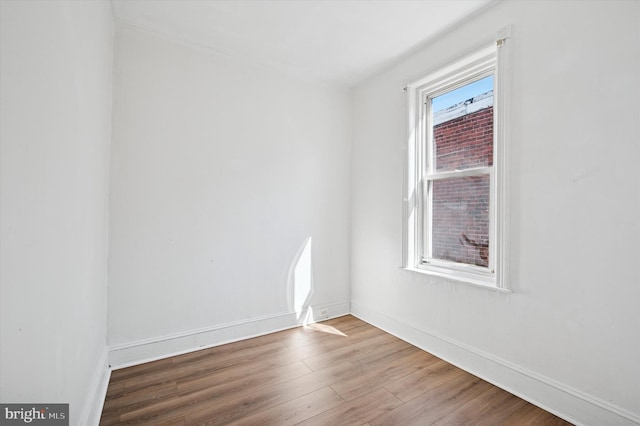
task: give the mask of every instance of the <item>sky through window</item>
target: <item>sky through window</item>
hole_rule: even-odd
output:
[[[435,113],[461,102],[472,98],[479,95],[493,90],[493,75],[486,77],[436,97],[432,101],[432,111]]]

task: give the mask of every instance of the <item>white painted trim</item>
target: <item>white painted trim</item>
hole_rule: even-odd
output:
[[[474,275],[468,275],[464,276],[462,272],[458,271],[457,275],[453,275],[448,271],[443,268],[444,272],[439,272],[437,268],[433,267],[428,270],[421,268],[416,268],[409,267],[405,268],[399,268],[403,271],[413,274],[419,274],[437,276],[451,280],[462,285],[467,285],[481,288],[500,293],[512,293],[511,289],[498,287],[487,283],[486,281],[480,280],[476,280]]]
[[[509,290],[511,286],[509,273],[510,259],[509,233],[510,229],[510,190],[509,183],[511,179],[510,170],[510,147],[512,143],[510,130],[512,126],[510,113],[512,90],[511,86],[513,71],[511,60],[511,41],[507,41],[511,36],[511,25],[499,30],[496,35],[497,49],[497,59],[494,86],[494,104],[499,105],[495,112],[494,131],[495,151],[494,162],[496,173],[494,177],[494,193],[490,195],[496,198],[496,210],[492,215],[496,228],[496,242],[493,246],[493,255],[498,261],[495,267],[496,279],[498,287]]]
[[[350,306],[349,302],[326,305],[307,307],[301,316],[295,312],[290,312],[251,318],[244,320],[215,325],[207,327],[117,345],[109,346],[109,365],[113,370],[165,358],[263,335],[296,327],[306,322],[310,322],[342,316],[350,313]],[[325,309],[329,312],[326,318],[321,318],[315,313]]]
[[[390,317],[355,302],[351,302],[351,314],[452,364],[469,372],[576,425],[636,426],[640,424],[640,415],[636,414],[598,398],[542,375],[446,336],[440,335]]]
[[[408,134],[405,151],[403,209],[403,269],[411,271],[419,270],[459,282],[466,282],[488,288],[509,289],[507,278],[508,257],[507,220],[509,216],[507,187],[505,181],[507,162],[502,156],[508,154],[505,147],[508,127],[506,108],[507,91],[509,76],[503,74],[509,70],[506,39],[511,35],[511,27],[505,27],[497,33],[499,40],[494,38],[477,49],[444,66],[438,68],[406,86]],[[448,91],[490,75],[494,75],[494,157],[494,166],[442,173],[435,173],[432,169],[433,157],[429,154],[433,149],[433,133],[429,99]],[[430,181],[455,177],[485,175],[490,176],[489,261],[487,267],[479,267],[433,258],[430,252],[432,201],[429,193]]]
[[[83,425],[98,425],[100,420],[110,378],[111,371],[108,364],[108,350],[105,348],[98,363],[87,393],[89,395],[82,410],[78,424]]]

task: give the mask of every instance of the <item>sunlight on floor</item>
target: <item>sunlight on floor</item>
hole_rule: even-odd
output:
[[[322,332],[341,336],[348,337],[347,335],[334,327],[325,324],[317,323],[311,323],[305,324],[303,326],[305,330],[310,330]]]

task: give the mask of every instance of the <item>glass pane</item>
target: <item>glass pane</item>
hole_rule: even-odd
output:
[[[493,76],[489,76],[431,99],[433,116],[434,160],[435,171],[451,171],[492,165],[493,157]]]
[[[490,180],[488,175],[465,177],[437,180],[431,182],[432,200],[431,246],[433,258],[481,266],[488,266],[489,256],[489,210]]]

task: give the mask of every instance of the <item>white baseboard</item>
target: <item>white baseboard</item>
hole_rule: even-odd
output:
[[[346,315],[350,313],[350,306],[348,302],[328,305],[309,307],[300,315],[294,312],[289,312],[237,321],[203,328],[109,347],[109,364],[112,369],[116,369],[164,358],[267,334],[299,326],[306,321],[317,321]],[[320,316],[318,312],[327,310],[326,316]]]
[[[104,403],[109,382],[111,371],[108,364],[108,350],[105,348],[96,369],[88,391],[88,397],[83,408],[78,425],[98,425],[99,423]]]
[[[640,416],[539,374],[447,337],[424,331],[395,319],[391,318],[357,303],[351,302],[351,314],[452,364],[475,375],[576,425],[640,426]]]

